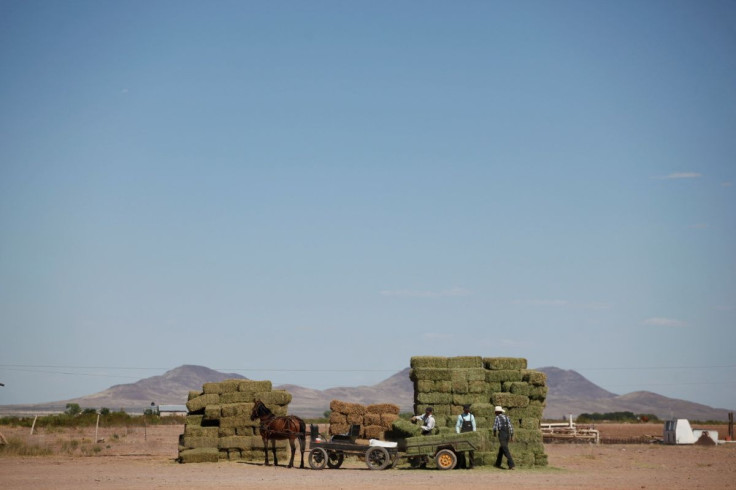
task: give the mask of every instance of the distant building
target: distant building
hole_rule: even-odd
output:
[[[188,411],[186,405],[159,405],[157,409],[158,414],[161,416],[187,415]]]

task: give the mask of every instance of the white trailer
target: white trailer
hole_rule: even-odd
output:
[[[713,444],[718,444],[718,432],[714,430],[696,429],[692,429],[687,419],[673,419],[665,422],[663,434],[663,442],[666,444],[695,444],[700,441],[708,444],[711,440]]]

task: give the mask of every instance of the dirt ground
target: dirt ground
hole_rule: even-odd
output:
[[[736,444],[725,444],[714,447],[692,446],[667,446],[659,444],[545,444],[550,466],[545,468],[510,471],[491,468],[449,471],[410,469],[404,464],[392,470],[370,471],[362,461],[350,458],[339,470],[318,470],[265,466],[259,463],[229,462],[194,464],[176,464],[178,435],[183,432],[183,426],[145,427],[100,429],[97,435],[101,442],[94,444],[95,429],[38,432],[31,436],[28,429],[0,427],[6,438],[54,448],[53,456],[0,456],[0,488],[21,490],[40,489],[196,489],[209,488],[228,489],[261,488],[276,489],[309,488],[425,488],[438,485],[476,489],[497,485],[519,489],[544,488],[550,489],[579,488],[609,489],[658,488],[690,489],[736,488]],[[661,424],[603,424],[597,426],[603,437],[633,437],[661,434]],[[723,439],[725,426],[716,426]]]

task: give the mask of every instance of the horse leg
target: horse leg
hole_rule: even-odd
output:
[[[293,467],[293,463],[295,454],[295,442],[294,438],[289,438],[289,442],[291,450],[291,456],[290,461],[288,467],[291,468]]]
[[[265,438],[262,438],[264,448],[265,462],[265,466],[268,466],[269,464],[268,451],[268,439],[264,437]]]
[[[276,443],[276,439],[272,439],[272,449],[274,462],[274,466],[278,466],[277,454]]]
[[[300,447],[301,459],[300,468],[304,468],[304,456],[306,441],[305,428],[302,428],[302,431],[299,436]]]

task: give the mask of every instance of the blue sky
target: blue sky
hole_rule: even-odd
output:
[[[250,377],[317,388],[374,384],[408,366],[412,355],[473,355],[526,357],[531,367],[555,366],[575,370],[616,394],[644,390],[724,408],[736,409],[736,227],[736,4],[730,1],[314,2],[4,1],[0,5],[0,333],[0,404],[42,402],[82,396],[191,363]]]

